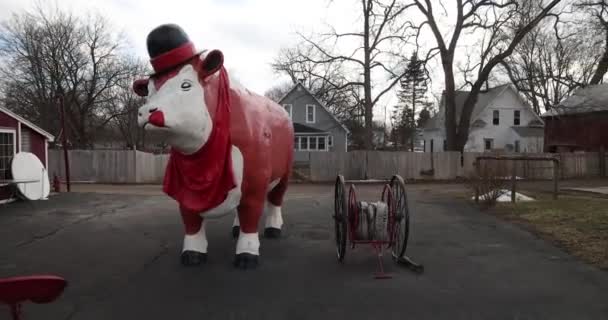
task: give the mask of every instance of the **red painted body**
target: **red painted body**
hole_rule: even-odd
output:
[[[35,275],[31,276],[17,277],[0,279],[0,302],[9,305],[13,319],[20,319],[21,313],[20,303],[29,301],[40,304],[53,302],[61,295],[68,283],[63,278],[52,275]]]
[[[293,154],[293,125],[284,109],[273,101],[267,98],[248,91],[243,91],[231,86],[230,91],[231,100],[230,111],[230,131],[232,144],[238,147],[242,153],[244,158],[243,195],[258,191],[265,193],[270,182],[279,179],[286,184],[291,170]],[[209,94],[217,91],[218,77],[214,78],[204,85],[205,91],[206,103],[209,107],[217,105],[216,95]],[[279,207],[282,203],[282,192],[279,196],[271,192],[268,199],[275,205]],[[214,118],[216,108],[210,108],[210,113]]]
[[[239,148],[243,156],[243,179],[241,187],[242,195],[237,209],[240,222],[241,230],[246,233],[257,233],[258,224],[266,200],[276,206],[280,206],[287,187],[292,165],[294,136],[292,123],[286,111],[272,100],[231,84],[229,90],[230,101],[229,108],[229,129],[231,144]],[[196,58],[190,62],[199,75],[199,83],[203,88],[205,95],[205,102],[201,101],[201,107],[207,106],[211,118],[215,120],[218,104],[218,89],[220,85],[220,77],[216,74],[205,73],[200,59]],[[199,230],[202,222],[199,212],[186,208],[180,203],[180,209],[187,234],[194,234]],[[172,71],[153,78],[156,91],[160,90],[164,83],[176,75],[181,68]],[[161,111],[156,111],[150,114],[148,121],[157,126],[164,126],[164,117]],[[271,182],[279,179],[278,184],[268,193],[268,187]],[[211,154],[205,157],[211,157],[217,161],[225,161],[219,156]],[[138,81],[133,85],[138,91],[137,87],[145,82]]]
[[[242,230],[247,233],[256,232],[258,222],[263,210],[266,191],[270,182],[279,179],[279,183],[268,195],[268,201],[276,206],[281,206],[291,170],[293,155],[293,126],[285,111],[280,106],[269,99],[252,93],[231,90],[232,103],[231,122],[231,134],[234,143],[243,153],[244,161],[242,190],[243,194],[239,207],[239,216]],[[240,214],[241,210],[250,213],[245,215]]]

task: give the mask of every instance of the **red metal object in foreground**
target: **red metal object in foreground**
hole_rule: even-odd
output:
[[[15,320],[21,319],[21,303],[29,301],[40,304],[53,302],[60,296],[67,285],[66,280],[60,277],[52,275],[34,275],[30,276],[16,277],[0,279],[0,303],[9,305],[12,317]]]
[[[392,278],[392,274],[388,274],[384,272],[384,269],[382,259],[382,244],[378,242],[372,242],[371,244],[378,257],[378,263],[379,269],[375,274],[374,272],[374,277],[377,279],[388,279]]]
[[[390,279],[392,275],[385,273],[382,257],[383,249],[390,249],[394,261],[418,273],[423,272],[423,266],[414,262],[405,255],[409,233],[409,211],[404,181],[400,176],[394,175],[389,184],[385,185],[382,192],[381,200],[375,203],[363,202],[358,201],[355,186],[351,185],[349,189],[348,200],[346,202],[345,189],[345,180],[340,174],[336,180],[334,218],[336,225],[336,242],[338,253],[338,260],[342,262],[345,255],[346,242],[350,242],[352,248],[359,244],[370,244],[378,258],[378,270],[374,274],[375,279]],[[342,232],[347,233],[344,237]]]

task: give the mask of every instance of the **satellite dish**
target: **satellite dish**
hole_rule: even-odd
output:
[[[44,166],[37,156],[28,152],[18,152],[13,158],[11,164],[12,176],[19,192],[23,197],[29,200],[46,200],[50,192],[50,185],[48,173]]]

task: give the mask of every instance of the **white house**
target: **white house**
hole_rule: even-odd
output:
[[[480,93],[478,99],[471,116],[469,138],[463,151],[472,152],[498,151],[515,152],[543,152],[544,122],[523,99],[512,85],[507,84],[489,89]],[[444,96],[442,96],[439,112],[427,122],[423,132],[425,152],[439,152],[445,150],[445,130],[444,126],[445,116]],[[464,102],[469,92],[465,91],[456,91],[456,123],[458,124]]]

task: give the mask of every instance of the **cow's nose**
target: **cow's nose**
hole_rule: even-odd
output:
[[[152,113],[158,110],[158,108],[157,107],[149,109],[149,113]]]

